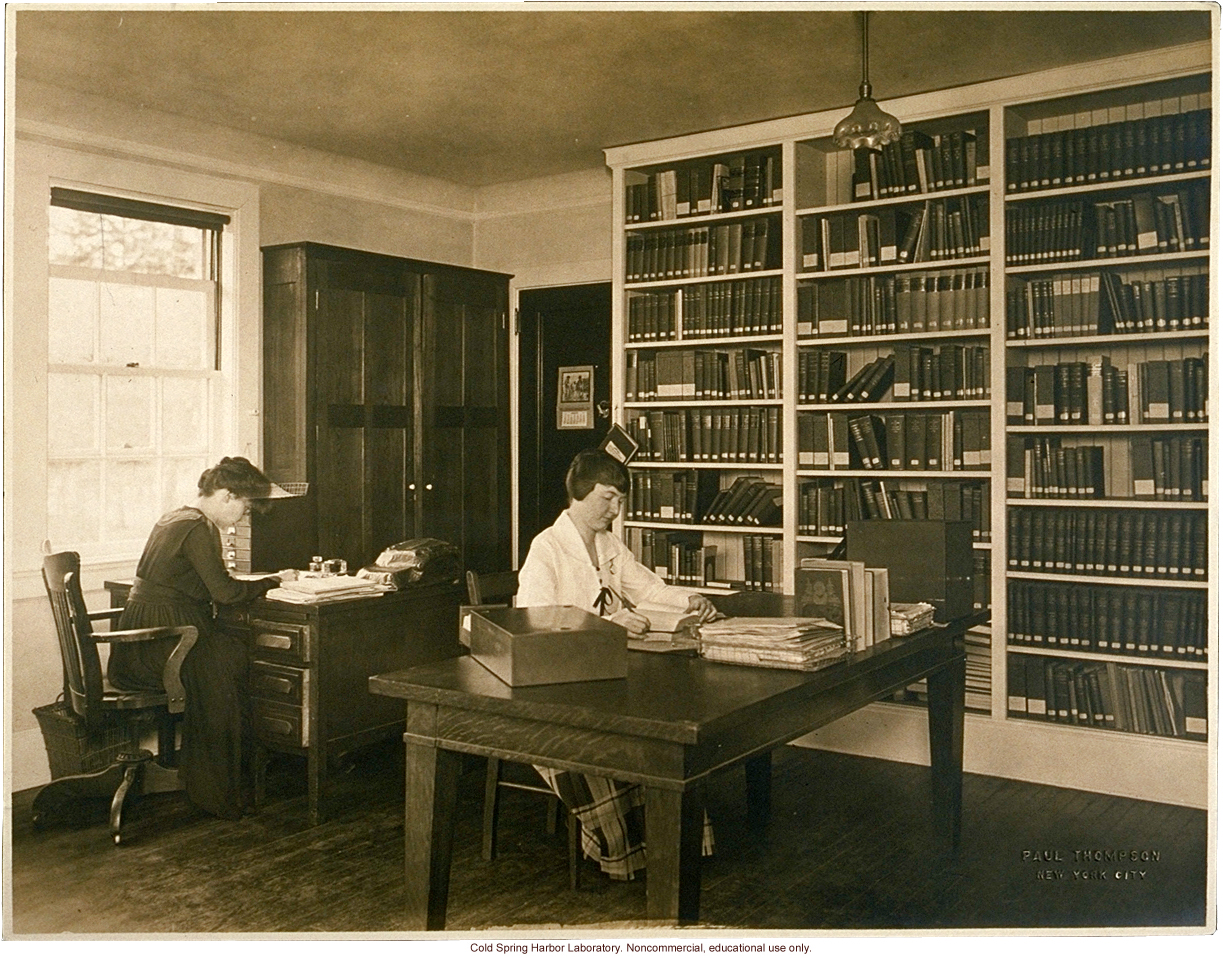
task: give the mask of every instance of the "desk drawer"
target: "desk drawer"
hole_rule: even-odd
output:
[[[309,701],[309,684],[310,674],[308,670],[256,660],[251,665],[249,685],[251,697],[300,706]]]
[[[261,742],[271,746],[282,745],[297,747],[306,747],[310,746],[309,734],[308,710],[303,707],[296,707],[262,699],[256,698],[252,700],[252,718],[255,737]]]
[[[263,620],[252,617],[250,624],[252,649],[260,657],[270,654],[278,658],[306,662],[311,661],[310,630],[308,626]]]

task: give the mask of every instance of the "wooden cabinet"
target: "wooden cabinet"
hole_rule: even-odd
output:
[[[370,563],[386,545],[416,536],[433,536],[458,545],[468,566],[486,571],[509,567],[510,511],[507,280],[505,275],[306,243],[264,249],[264,466],[277,482],[306,482],[317,555],[346,559],[351,569]]]

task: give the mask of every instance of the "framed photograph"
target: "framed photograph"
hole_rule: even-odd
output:
[[[593,389],[594,365],[564,366],[558,368],[557,421],[557,429],[594,429],[594,412]]]

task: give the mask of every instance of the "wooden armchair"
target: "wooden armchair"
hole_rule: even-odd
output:
[[[198,638],[195,626],[166,627],[104,632],[93,631],[93,620],[116,617],[122,610],[108,609],[91,613],[85,608],[80,582],[80,558],[74,551],[45,555],[42,571],[55,622],[61,652],[66,703],[90,730],[116,721],[122,725],[128,742],[113,764],[102,771],[59,778],[46,785],[33,800],[33,820],[37,826],[70,813],[86,799],[111,797],[109,824],[114,843],[120,844],[123,809],[127,795],[179,790],[181,786],[175,762],[175,717],[183,712],[186,696],[179,673],[184,659]],[[164,691],[123,691],[112,688],[103,676],[97,643],[142,642],[170,637],[179,639],[163,671]],[[140,747],[141,730],[155,720],[158,724],[158,754],[156,762],[152,753]]]
[[[549,835],[555,833],[559,816],[560,800],[532,767],[490,756],[487,761],[483,818],[483,832],[482,855],[486,861],[496,857],[496,838],[500,790],[506,788],[543,795],[547,800],[547,827]],[[466,574],[469,603],[473,605],[511,604],[518,587],[518,571],[482,574],[469,570]],[[567,813],[567,840],[571,889],[579,888],[580,842],[580,825],[571,813]]]

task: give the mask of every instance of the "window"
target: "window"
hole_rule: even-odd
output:
[[[160,513],[193,498],[198,477],[213,456],[219,385],[221,239],[228,216],[53,188],[49,212],[48,421],[48,532],[53,545],[95,556],[137,552]]]

